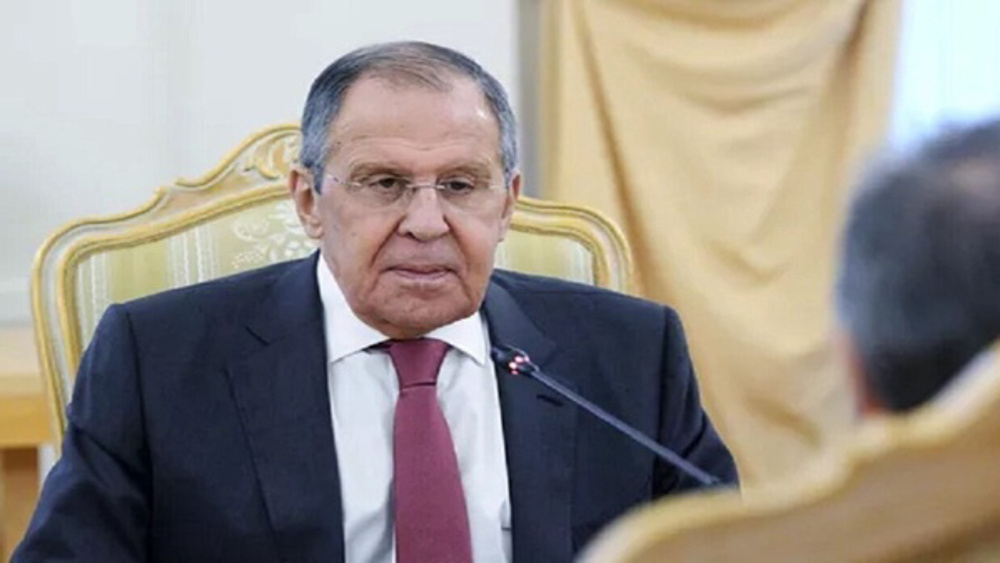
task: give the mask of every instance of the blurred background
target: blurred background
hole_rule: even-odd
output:
[[[1000,3],[984,0],[476,0],[255,1],[213,0],[40,0],[6,3],[0,10],[0,310],[0,373],[31,371],[32,361],[18,355],[31,345],[19,330],[30,325],[29,282],[33,255],[46,236],[71,219],[129,211],[150,198],[156,186],[204,174],[247,135],[269,125],[296,121],[312,78],[337,56],[366,43],[415,38],[454,47],[476,59],[506,85],[519,115],[528,194],[590,205],[614,219],[627,235],[636,258],[637,293],[676,306],[685,322],[707,408],[736,455],[745,481],[780,479],[831,441],[852,419],[847,383],[832,356],[830,288],[843,207],[853,183],[870,160],[948,126],[1000,112],[1000,76],[994,64],[1000,49]],[[10,447],[33,452],[34,445],[13,441]],[[21,467],[27,458],[8,457],[6,464]]]

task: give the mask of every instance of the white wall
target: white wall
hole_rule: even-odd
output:
[[[997,70],[996,58],[1000,50],[1000,35],[996,26],[1000,21],[1000,3],[993,0],[909,0],[904,3],[899,61],[896,71],[896,91],[890,139],[895,147],[905,148],[949,128],[988,118],[1000,117],[1000,74]]]
[[[0,322],[25,322],[29,319],[28,292],[30,266],[35,251],[47,235],[70,219],[131,209],[150,197],[154,188],[179,176],[194,177],[206,171],[246,135],[266,125],[297,120],[311,80],[333,59],[356,46],[384,40],[422,39],[454,47],[477,59],[517,97],[516,0],[287,0],[281,3],[250,0],[34,0],[27,2],[5,2],[0,11],[0,247]]]

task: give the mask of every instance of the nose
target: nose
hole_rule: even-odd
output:
[[[407,206],[403,217],[399,224],[398,229],[399,234],[412,237],[421,241],[429,241],[446,234],[450,229],[445,217],[441,199],[436,189],[415,189]]]

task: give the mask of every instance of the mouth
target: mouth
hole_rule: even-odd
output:
[[[420,283],[430,283],[442,280],[452,274],[452,270],[448,268],[440,266],[430,266],[408,265],[390,268],[387,272],[405,280]]]

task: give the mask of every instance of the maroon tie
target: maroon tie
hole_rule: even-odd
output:
[[[396,557],[397,563],[472,563],[472,552],[466,506],[456,456],[448,427],[437,400],[436,385],[439,368],[449,345],[441,341],[430,339],[390,341],[388,349],[399,380],[400,391],[396,406],[394,424],[394,478]]]

